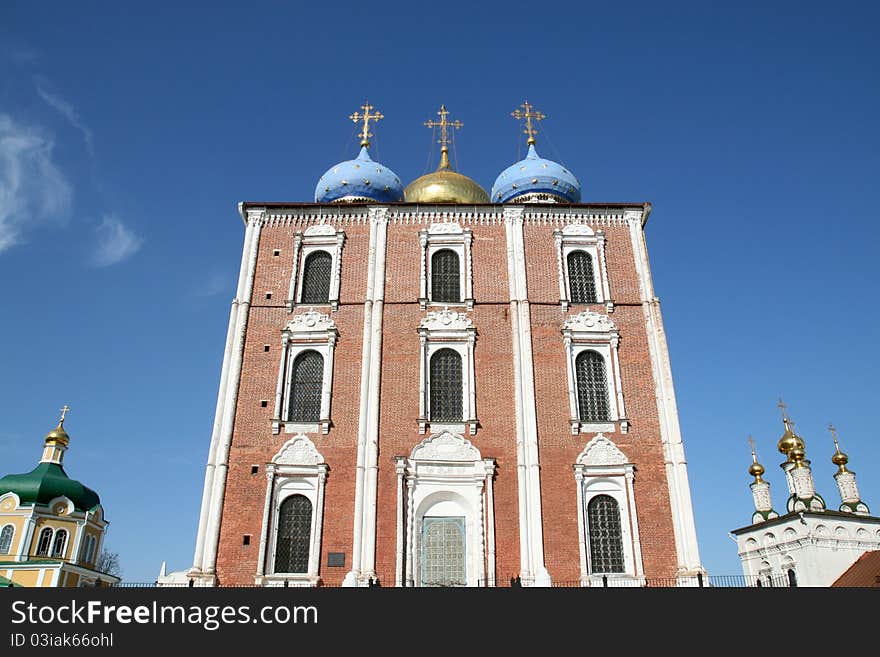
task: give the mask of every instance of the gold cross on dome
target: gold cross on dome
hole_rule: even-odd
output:
[[[363,122],[363,127],[360,134],[361,138],[361,146],[370,146],[369,138],[374,135],[369,132],[369,125],[370,121],[377,122],[385,117],[378,111],[371,114],[371,110],[376,108],[367,102],[360,108],[364,110],[363,114],[356,112],[348,117],[355,123]]]
[[[832,435],[833,439],[835,445],[839,452],[839,446],[838,439],[836,431],[836,429],[832,423],[829,423],[828,429]]]
[[[748,441],[750,445],[751,451],[751,452],[753,459],[754,462],[757,462],[756,455],[755,444],[752,436],[750,435],[749,434]]]
[[[787,406],[783,401],[781,397],[776,407],[780,408],[782,414],[783,420],[789,420],[789,419],[786,412]]]
[[[519,108],[510,114],[518,120],[525,120],[526,124],[523,132],[529,136],[527,143],[531,145],[535,143],[534,137],[537,133],[537,129],[532,126],[532,121],[538,122],[547,117],[540,111],[537,110],[527,101],[520,105],[522,112]]]
[[[69,406],[66,404],[62,407],[61,412],[61,417],[59,423],[59,424],[63,424],[66,414],[71,410]]]
[[[438,142],[443,150],[448,150],[449,139],[448,132],[448,128],[459,129],[465,125],[460,120],[450,121],[446,120],[450,112],[442,104],[440,110],[436,113],[441,117],[439,121],[429,120],[424,123],[425,126],[432,129],[436,127],[440,127],[440,138]]]

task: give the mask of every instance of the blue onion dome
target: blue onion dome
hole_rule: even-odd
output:
[[[576,177],[559,163],[542,158],[538,155],[534,145],[534,140],[530,139],[529,149],[526,158],[508,167],[497,177],[491,192],[492,203],[522,203],[533,202],[578,203],[581,198],[581,186]]]
[[[315,203],[366,202],[373,201],[383,203],[404,201],[403,186],[398,176],[390,169],[370,158],[367,146],[363,146],[357,158],[339,163],[328,170],[318,181],[315,192]]]

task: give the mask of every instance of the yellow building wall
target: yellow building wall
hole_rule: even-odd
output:
[[[39,540],[40,534],[44,528],[49,527],[54,531],[58,529],[65,529],[68,533],[68,537],[63,558],[69,559],[72,552],[75,540],[75,534],[77,530],[77,525],[76,521],[59,518],[40,518],[37,521],[31,543],[30,554],[35,556]],[[49,555],[51,555],[52,547],[50,544]]]
[[[28,587],[36,587],[41,569],[31,570],[16,570],[18,569],[12,571],[12,581],[17,584]],[[47,577],[51,583],[51,577],[47,576]]]

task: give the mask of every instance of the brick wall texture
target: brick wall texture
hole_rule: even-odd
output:
[[[231,445],[217,559],[217,578],[220,585],[253,584],[257,568],[266,485],[266,465],[292,434],[273,434],[271,425],[281,352],[281,331],[292,316],[285,304],[293,265],[294,234],[307,228],[305,223],[264,225],[260,238]],[[545,563],[554,581],[574,581],[580,576],[576,487],[572,465],[594,434],[571,435],[565,352],[560,329],[566,317],[588,308],[577,304],[564,313],[560,304],[556,250],[551,225],[527,222],[523,229],[530,310],[539,453]],[[520,572],[520,560],[513,343],[505,225],[497,221],[464,223],[472,232],[474,308],[469,314],[477,331],[475,350],[476,405],[480,426],[476,436],[465,435],[484,456],[496,459],[494,498],[497,579],[501,584]],[[652,578],[675,577],[677,565],[672,521],[652,368],[629,225],[593,225],[605,232],[607,269],[614,310],[611,316],[619,331],[620,374],[630,427],[628,433],[605,433],[635,465],[634,489],[645,576]],[[385,586],[394,582],[397,535],[397,477],[394,456],[407,456],[426,436],[419,434],[419,322],[427,313],[419,307],[421,255],[418,233],[429,224],[393,222],[388,223],[381,370],[375,571]],[[329,306],[315,308],[332,316],[339,333],[334,365],[330,432],[308,434],[330,468],[326,482],[319,572],[323,586],[338,586],[351,567],[364,317],[370,230],[369,222],[340,222],[345,233],[338,310],[331,312]],[[329,552],[345,553],[345,567],[327,567]],[[604,304],[589,308],[605,314]]]

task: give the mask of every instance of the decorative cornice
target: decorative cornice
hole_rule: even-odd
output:
[[[272,459],[272,463],[278,465],[318,465],[324,463],[324,458],[317,450],[315,446],[309,438],[302,434],[298,434],[286,442],[279,451]]]
[[[283,332],[287,333],[320,332],[335,331],[336,327],[335,323],[329,316],[314,310],[310,310],[305,313],[294,315],[287,324]]]
[[[469,441],[459,434],[444,431],[432,435],[421,442],[413,449],[410,458],[414,460],[468,462],[481,461],[482,457],[478,449]]]
[[[305,236],[317,236],[321,235],[336,236],[337,230],[334,226],[327,224],[319,224],[317,225],[313,225],[306,229]]]
[[[459,234],[463,233],[462,227],[456,222],[448,222],[444,223],[434,223],[429,227],[428,232],[429,235],[444,234]]]
[[[610,440],[604,434],[599,433],[588,443],[577,459],[576,463],[582,465],[588,466],[599,465],[625,465],[629,463],[627,458],[623,452]]]
[[[579,223],[572,223],[574,224],[569,224],[564,227],[561,232],[563,236],[573,235],[582,236],[591,236],[595,235],[595,231],[590,226]]]

